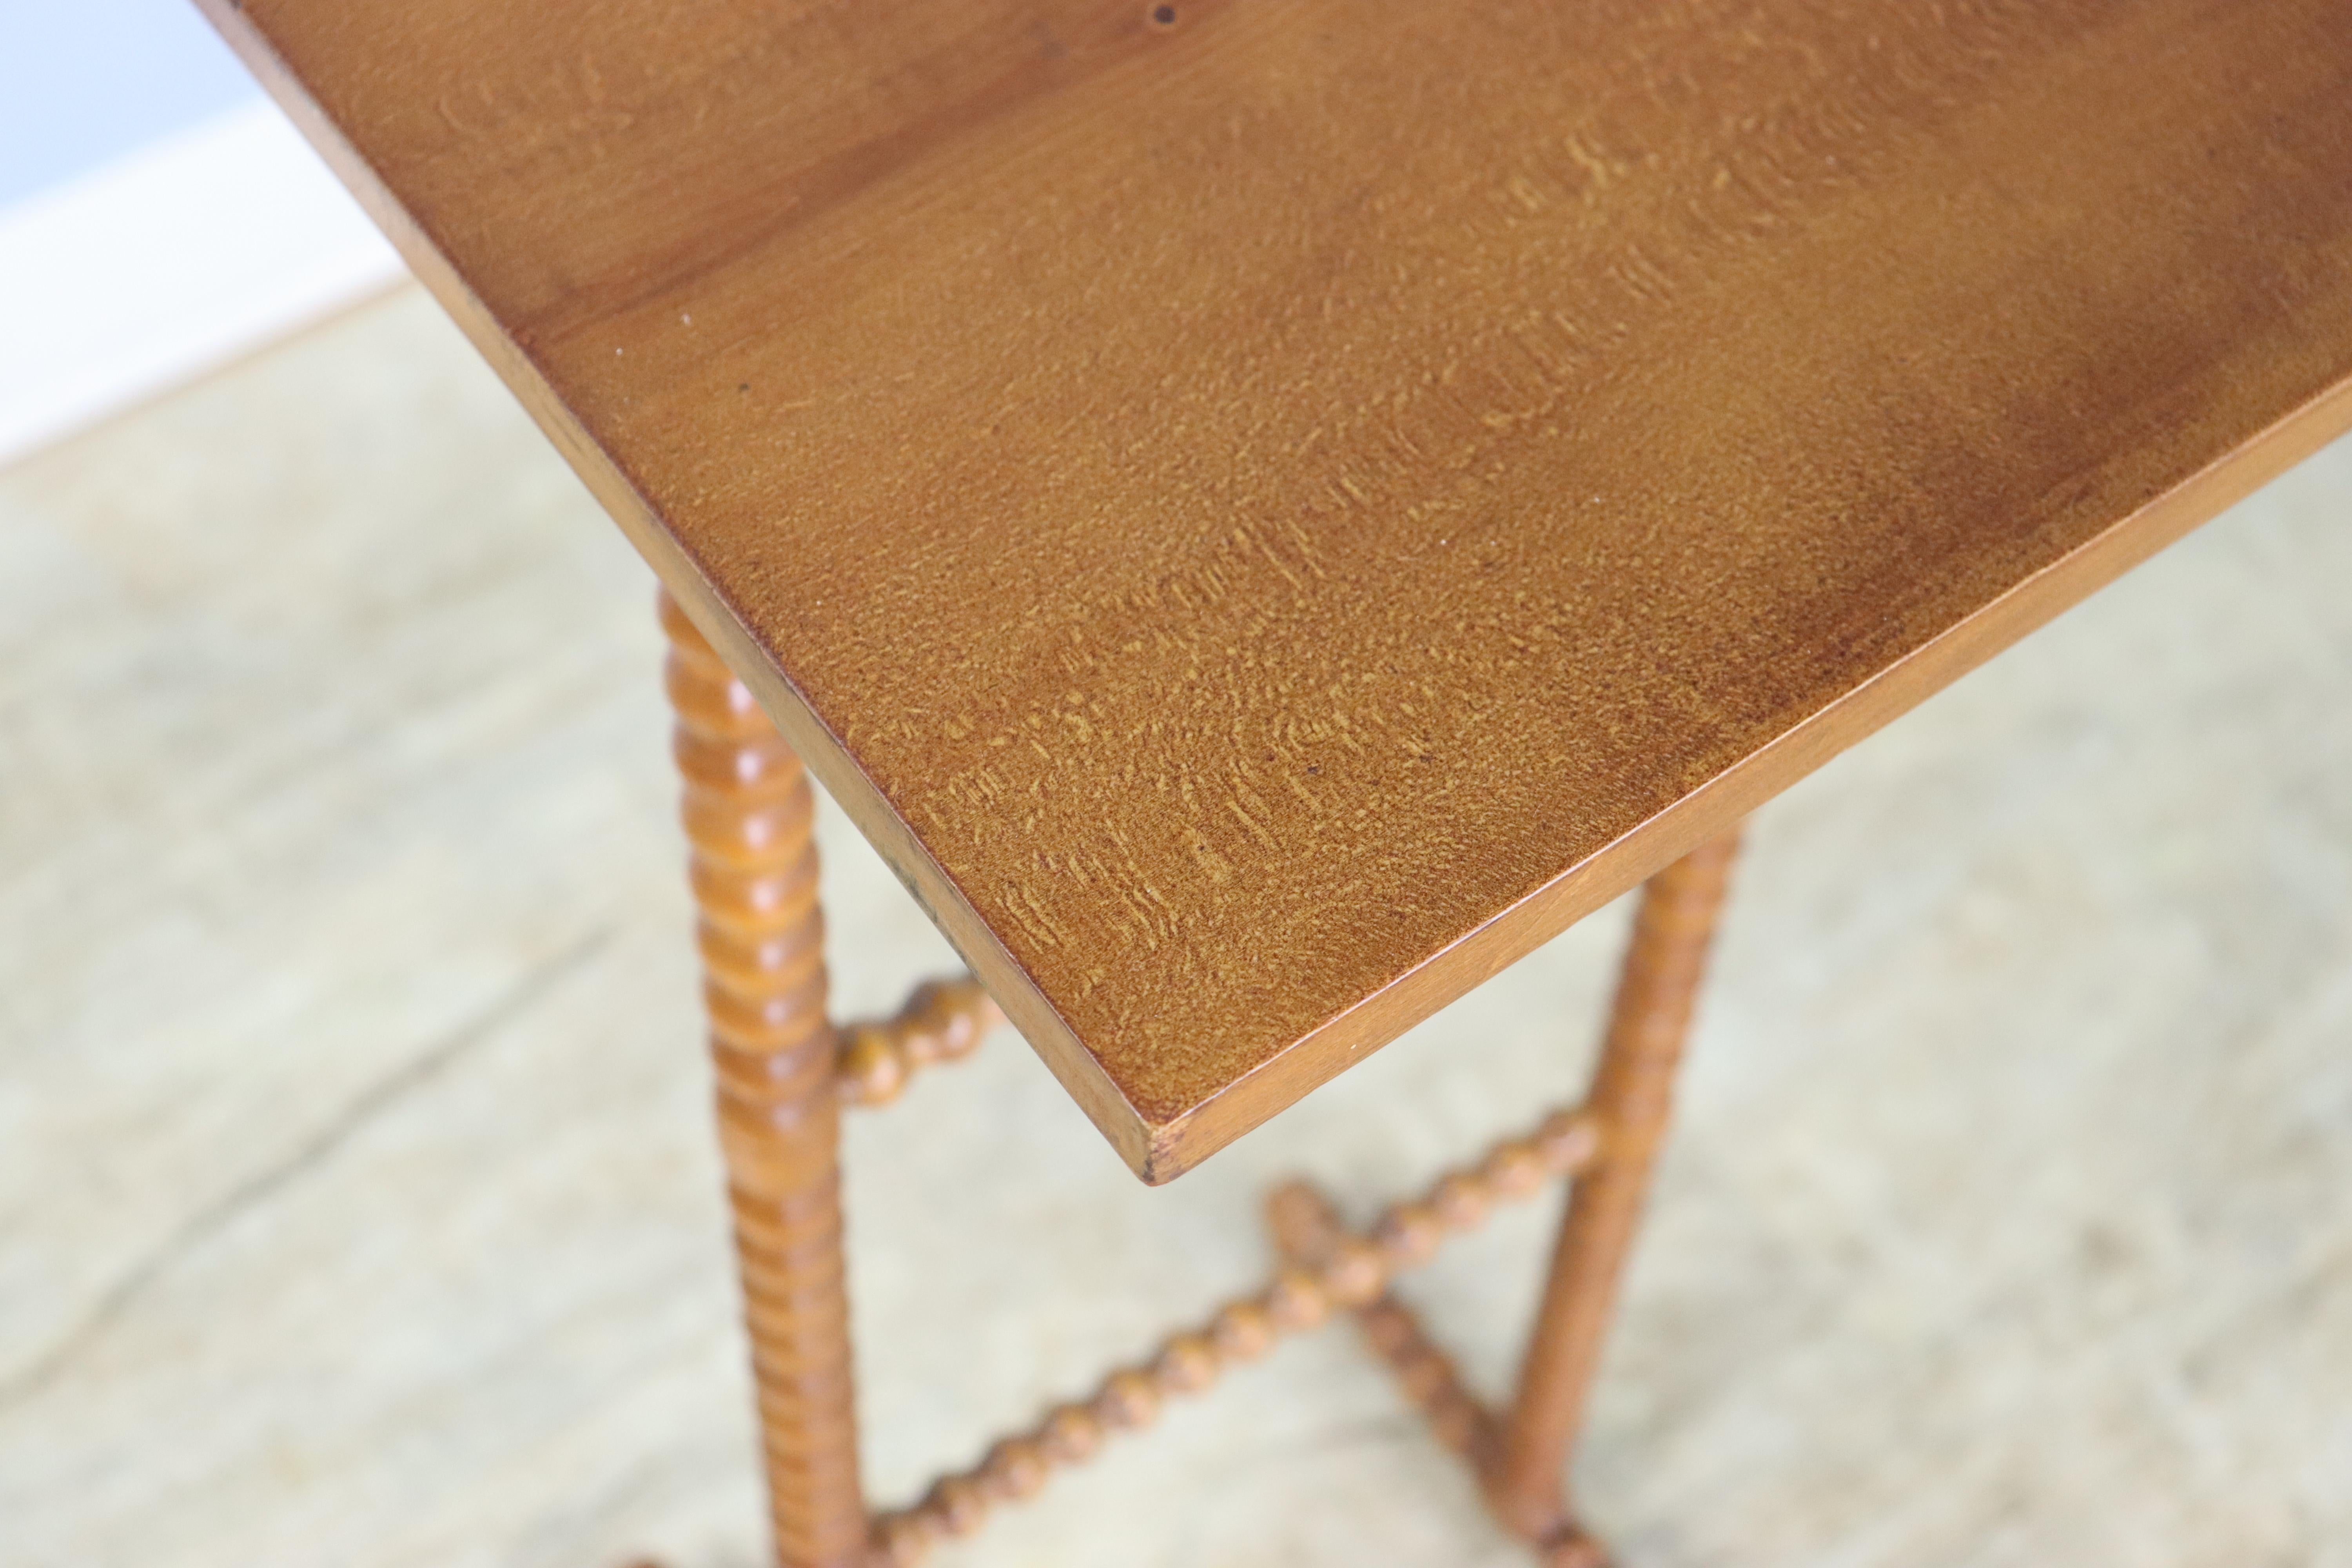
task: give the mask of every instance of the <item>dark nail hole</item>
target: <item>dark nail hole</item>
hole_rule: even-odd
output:
[[[1161,26],[1171,26],[1175,23],[1177,15],[1174,5],[1161,5],[1155,7],[1150,14],[1153,22]]]
[[[739,392],[749,392],[749,383],[743,383],[739,384]]]

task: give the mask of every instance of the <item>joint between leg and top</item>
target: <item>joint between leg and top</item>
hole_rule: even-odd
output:
[[[745,689],[665,594],[661,615],[673,648],[668,671],[711,1027],[711,1046],[780,1568],[906,1568],[943,1538],[969,1533],[995,1506],[1036,1493],[1055,1468],[1085,1461],[1112,1435],[1150,1424],[1164,1399],[1204,1390],[1227,1365],[1257,1358],[1279,1340],[1347,1310],[1447,1446],[1471,1461],[1501,1521],[1537,1548],[1547,1568],[1605,1568],[1606,1555],[1574,1521],[1562,1476],[1671,1100],[1672,1084],[1735,847],[1730,835],[1674,863],[1647,884],[1590,1098],[1387,1210],[1367,1233],[1348,1231],[1327,1198],[1301,1183],[1271,1194],[1267,1215],[1285,1263],[1270,1284],[1108,1376],[1092,1395],[1055,1407],[1031,1429],[1000,1440],[973,1469],[942,1478],[912,1507],[868,1517],[860,1496],[838,1180],[838,1109],[894,1100],[916,1070],[967,1056],[1003,1017],[971,977],[926,983],[892,1017],[835,1026],[828,1016],[810,788],[801,765]],[[1477,1226],[1496,1203],[1529,1197],[1560,1177],[1576,1178],[1512,1405],[1491,1412],[1465,1389],[1452,1362],[1388,1287],[1397,1275],[1427,1260],[1446,1235]]]

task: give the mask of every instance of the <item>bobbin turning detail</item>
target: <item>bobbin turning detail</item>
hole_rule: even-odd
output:
[[[942,1477],[911,1505],[869,1515],[860,1486],[841,1231],[839,1108],[890,1103],[919,1069],[968,1056],[1003,1016],[971,976],[925,982],[891,1017],[836,1026],[829,1019],[810,785],[799,762],[740,682],[666,594],[660,610],[671,647],[668,667],[717,1093],[779,1568],[911,1568],[942,1541],[971,1533],[995,1508],[1034,1496],[1055,1470],[1087,1461],[1112,1436],[1150,1425],[1166,1400],[1204,1391],[1227,1366],[1261,1357],[1281,1339],[1349,1315],[1445,1447],[1471,1463],[1497,1517],[1551,1568],[1603,1568],[1607,1556],[1574,1518],[1564,1474],[1671,1101],[1672,1086],[1737,839],[1720,837],[1661,871],[1646,887],[1588,1100],[1556,1112],[1353,1231],[1324,1194],[1296,1181],[1270,1194],[1266,1215],[1280,1262],[1270,1280],[992,1446],[972,1468]],[[1449,1355],[1389,1287],[1500,1204],[1529,1198],[1561,1178],[1573,1184],[1517,1392],[1507,1408],[1491,1411],[1465,1388]]]

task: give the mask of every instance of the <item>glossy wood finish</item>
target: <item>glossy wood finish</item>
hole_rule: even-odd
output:
[[[1180,1172],[2352,423],[2352,34],[2340,0],[1509,0],[1467,6],[1401,0],[933,0],[893,5],[602,4],[551,13],[525,0],[202,0],[373,210],[1097,1121],[1150,1180]]]
[[[709,1020],[721,1146],[727,1168],[776,1552],[780,1568],[855,1568],[866,1555],[867,1528],[859,1479],[838,1161],[839,1083],[835,1034],[829,1019],[811,791],[803,768],[743,687],[665,594],[660,611],[671,645],[666,682],[677,719],[675,741]]]
[[[1671,1110],[1675,1082],[1738,845],[1736,832],[1717,838],[1656,874],[1644,889],[1587,1105],[1601,1127],[1601,1155],[1576,1184],[1565,1213],[1511,1409],[1483,1467],[1486,1489],[1499,1516],[1519,1534],[1571,1551],[1580,1535],[1563,1491],[1568,1462],[1595,1374],[1620,1282]]]

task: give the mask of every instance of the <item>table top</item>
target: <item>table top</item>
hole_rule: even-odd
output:
[[[682,6],[667,0],[202,0],[337,166],[1120,1152],[1151,1181],[1183,1170],[2352,424],[2352,33],[2338,0],[973,0]]]

